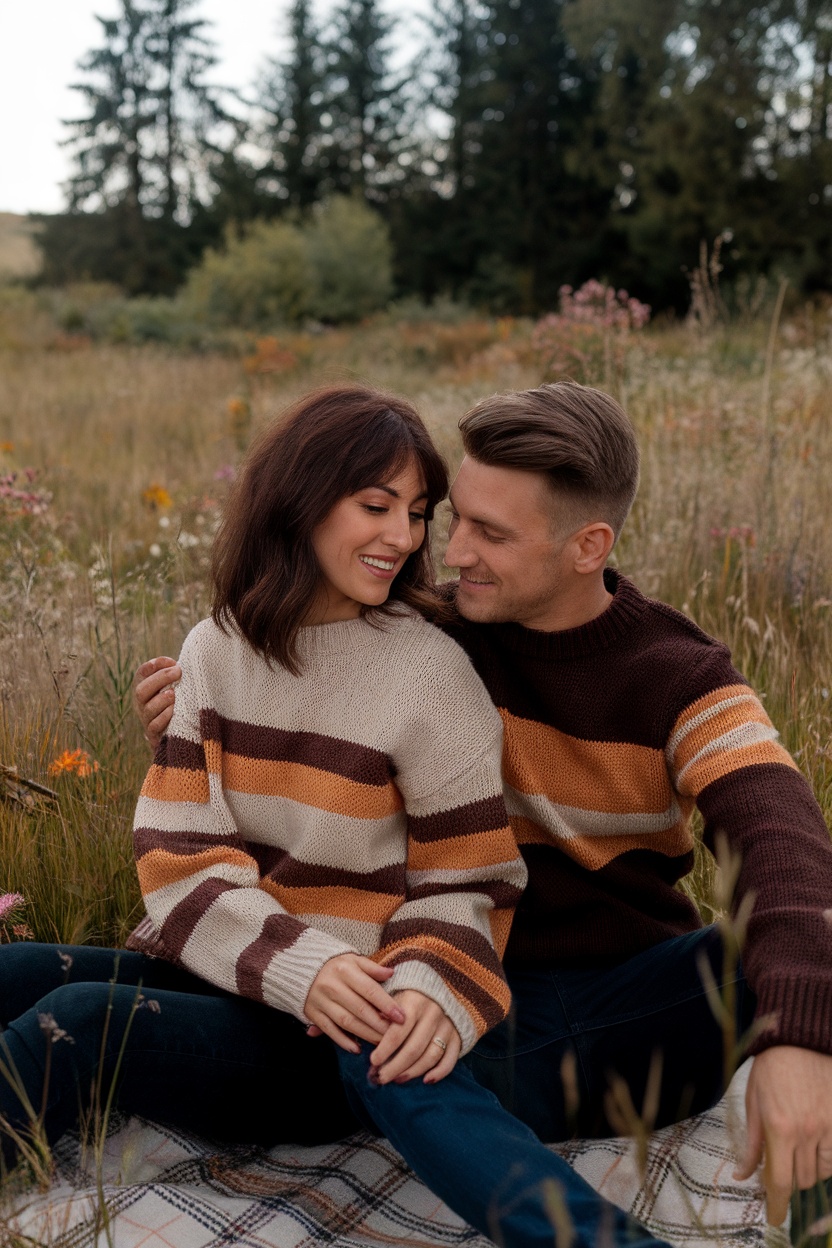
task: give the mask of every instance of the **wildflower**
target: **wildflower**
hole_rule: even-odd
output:
[[[170,519],[167,515],[163,515],[159,517],[159,527],[166,529],[170,526]]]
[[[14,910],[26,904],[24,896],[18,893],[5,893],[0,896],[0,920],[4,919]]]
[[[39,1012],[37,1016],[39,1027],[51,1044],[61,1040],[66,1040],[69,1044],[74,1044],[74,1040],[64,1029],[60,1028],[52,1014],[48,1013]]]
[[[4,441],[0,443],[0,452],[4,453],[9,454],[13,453],[14,449],[14,443],[10,441]]]
[[[162,552],[161,546],[157,543],[151,543],[148,549],[148,552],[152,558],[158,558],[161,556]]]
[[[147,507],[153,510],[171,508],[173,501],[172,496],[165,487],[157,483],[151,483],[142,493],[142,500]]]
[[[48,774],[53,775],[58,775],[65,772],[74,773],[84,779],[100,769],[98,762],[91,759],[90,755],[84,749],[78,748],[71,751],[66,749],[48,766]]]
[[[234,481],[236,474],[236,470],[233,464],[227,463],[218,467],[214,473],[214,480],[219,481]]]

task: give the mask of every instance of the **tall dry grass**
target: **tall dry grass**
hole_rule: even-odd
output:
[[[128,826],[148,755],[130,712],[130,676],[141,659],[160,652],[176,654],[186,631],[206,612],[208,555],[230,476],[250,436],[304,390],[328,380],[359,378],[403,392],[416,402],[450,462],[459,460],[456,422],[466,408],[488,391],[539,384],[546,362],[533,348],[532,325],[520,321],[380,319],[358,328],[228,345],[225,352],[178,354],[167,348],[105,345],[58,328],[36,298],[22,293],[0,303],[0,472],[35,470],[31,489],[52,495],[43,515],[19,515],[6,501],[0,536],[4,575],[0,619],[0,761],[58,790],[61,798],[31,813],[0,804],[0,887],[26,895],[28,924],[40,939],[121,942],[136,915],[138,904]],[[781,321],[713,327],[706,333],[678,324],[631,335],[613,378],[638,428],[645,458],[641,491],[616,558],[647,592],[670,601],[728,643],[811,781],[828,818],[832,813],[829,699],[832,688],[832,510],[829,319],[807,311]],[[49,774],[49,765],[63,750],[83,748],[100,768],[88,776]],[[703,856],[692,884],[708,918],[712,908],[713,870]],[[440,518],[435,541],[440,554],[444,543]]]

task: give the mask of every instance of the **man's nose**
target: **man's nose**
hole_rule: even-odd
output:
[[[443,558],[444,565],[450,567],[460,567],[469,566],[475,561],[475,557],[470,550],[460,531],[458,524],[450,537]]]

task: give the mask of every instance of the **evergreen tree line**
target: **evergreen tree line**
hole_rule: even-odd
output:
[[[386,219],[392,239],[397,292],[430,299],[442,293],[506,312],[535,312],[556,306],[559,288],[599,275],[658,306],[684,305],[701,243],[721,236],[729,275],[783,272],[803,291],[832,288],[832,0],[433,0],[428,15],[394,18],[374,0],[336,0],[325,22],[317,20],[310,0],[293,0],[287,14],[288,52],[270,64],[249,94],[208,85],[217,56],[196,0],[122,0],[118,17],[100,20],[103,42],[80,63],[84,116],[67,124],[74,163],[66,214],[47,220],[43,237],[48,281],[85,276],[113,280],[132,293],[170,293],[205,249],[261,218],[301,219],[333,193],[362,197]]]

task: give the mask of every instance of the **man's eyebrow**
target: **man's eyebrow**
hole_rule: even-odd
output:
[[[512,528],[485,516],[470,515],[466,518],[472,523],[493,530],[505,536],[514,537],[518,536],[518,532]],[[452,496],[449,496],[447,503],[456,511]]]

